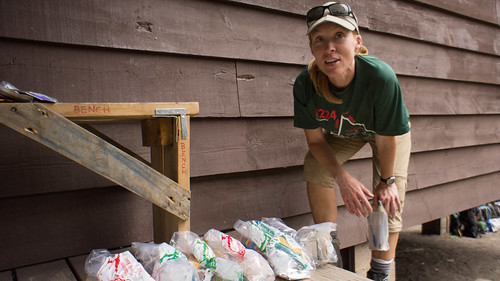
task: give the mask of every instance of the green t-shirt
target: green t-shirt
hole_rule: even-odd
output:
[[[388,136],[395,136],[404,134],[410,131],[408,111],[404,105],[399,83],[395,74],[391,67],[381,60],[372,56],[365,56],[355,55],[355,77],[345,90],[334,92],[337,97],[342,99],[342,104],[333,104],[317,94],[308,73],[307,68],[298,75],[295,81],[293,90],[294,98],[294,126],[305,129],[315,129],[320,127],[339,137],[352,138],[373,138],[376,134]]]

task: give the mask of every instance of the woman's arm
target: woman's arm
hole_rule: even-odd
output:
[[[344,170],[338,162],[331,148],[326,141],[321,128],[315,129],[304,129],[309,148],[312,154],[315,158],[330,174],[336,181],[339,186],[342,198],[349,213],[354,214],[358,216],[362,215],[366,217],[372,210],[371,206],[366,196],[373,197],[373,195],[366,187]]]
[[[396,155],[397,142],[395,136],[383,136],[377,134],[375,137],[375,141],[378,153],[380,164],[380,176],[385,179],[394,175],[394,166]],[[397,188],[395,184],[388,185],[382,182],[380,182],[374,190],[374,194],[375,206],[378,206],[378,200],[380,200],[384,206],[387,212],[392,218],[395,215],[396,209],[401,212],[401,202],[400,202]]]

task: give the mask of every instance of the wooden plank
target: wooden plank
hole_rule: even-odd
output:
[[[500,31],[497,26],[475,20],[484,20],[488,18],[498,25],[498,20],[495,15],[495,0],[484,0],[476,1],[472,0],[460,1],[437,1],[433,0],[425,1],[406,1],[390,0],[388,1],[363,1],[364,8],[368,18],[368,26],[370,30],[396,35],[446,46],[480,52],[493,55],[498,55],[498,48],[495,43],[500,37]],[[478,12],[470,19],[452,14],[458,10]],[[435,4],[444,8],[443,10],[420,4],[426,2]],[[354,11],[359,7],[353,7]],[[437,3],[449,2],[444,4]]]
[[[474,114],[495,114],[500,112],[500,98],[498,94],[500,86],[487,84],[471,83],[456,81],[423,78],[399,75],[399,79],[405,103],[412,116],[419,115],[451,115]],[[241,115],[246,117],[293,116],[293,101],[292,97],[293,85],[295,78],[305,67],[298,66],[266,64],[251,62],[237,62],[239,104]]]
[[[471,178],[456,182],[451,182],[429,188],[409,192],[406,197],[405,210],[403,214],[403,219],[405,228],[444,217],[450,214],[478,206],[485,203],[495,201],[500,199],[500,190],[497,185],[500,179],[500,173],[497,172],[477,177]]]
[[[355,0],[348,3],[356,14],[363,35],[366,30],[382,32],[434,43],[492,54],[497,54],[498,50],[495,46],[495,40],[487,39],[492,37],[499,38],[499,32],[497,28],[488,24],[484,24],[452,14],[455,13],[499,25],[498,9],[495,5],[495,0],[480,0],[480,2],[472,0],[461,1],[459,6],[455,1],[416,0],[410,1],[387,0],[383,1],[371,1]],[[277,11],[284,11],[296,14],[303,15],[312,7],[323,4],[324,2],[311,0],[298,2],[291,0],[272,1],[260,0],[231,0],[231,1],[259,7],[263,7]],[[444,9],[444,11],[427,6],[423,6],[419,3],[424,3]],[[395,11],[390,13],[386,11]]]
[[[500,84],[500,78],[496,75],[500,70],[500,57],[490,55],[478,54],[462,50],[430,45],[426,42],[414,41],[404,39],[383,34],[376,34],[367,32],[363,34],[363,44],[366,45],[371,54],[382,59],[395,69],[396,74],[403,75],[474,82],[496,84]],[[407,56],[408,52],[412,52],[412,56]],[[480,68],[484,65],[484,69]]]
[[[290,164],[296,165],[303,162],[306,147],[305,138],[303,131],[292,127],[294,122],[288,118],[275,118],[271,119],[198,119],[192,121],[192,147],[191,156],[193,161],[192,176],[207,175],[223,173],[228,173],[290,166]]]
[[[237,61],[237,76],[234,62],[203,58],[179,57],[128,52],[117,50],[113,52],[97,49],[86,52],[71,47],[44,45],[30,45],[26,42],[2,41],[0,47],[8,56],[0,57],[0,73],[4,79],[23,89],[28,89],[48,94],[62,101],[124,102],[151,101],[167,101],[179,102],[189,100],[200,102],[200,117],[242,117],[293,116],[292,84],[298,74],[305,66]],[[498,100],[498,93],[500,86],[496,85],[424,78],[400,75],[400,82],[406,103],[412,115],[431,114],[492,114],[500,111]],[[123,95],[131,89],[137,89],[142,95]],[[417,65],[420,71],[414,75],[426,75],[422,65]],[[446,58],[436,54],[436,60],[442,61]],[[45,56],[34,55],[41,51]]]
[[[194,118],[192,122],[191,155],[191,176],[194,177],[298,166],[302,165],[307,146],[303,132],[299,129],[291,127],[293,122],[290,118],[278,118],[266,119],[256,118],[234,119],[204,119]],[[16,188],[0,188],[0,198],[14,196],[109,186],[111,182],[94,173],[5,127],[0,127],[0,134],[3,145],[0,149],[0,177],[3,178],[2,186],[16,186]],[[463,116],[416,116],[411,118],[412,123],[413,153],[428,151],[465,148],[472,146],[483,146],[498,143],[498,137],[496,132],[500,131],[499,115],[465,115]],[[122,124],[114,126],[101,124],[97,128],[147,159],[150,153],[140,143],[140,132],[137,124],[127,125]],[[367,145],[352,159],[363,159],[371,156],[371,150]]]
[[[311,278],[304,280],[319,281],[328,281],[333,279],[336,280],[343,280],[356,281],[371,280],[362,276],[346,270],[344,270],[335,266],[329,264],[325,266],[312,271]]]
[[[122,246],[129,245],[132,241],[147,242],[153,239],[151,203],[119,187],[106,187],[108,188],[46,194],[37,196],[18,197],[6,199],[0,199],[0,225],[10,231],[0,231],[0,240],[4,242],[0,259],[0,270],[8,269],[87,253],[96,248],[114,249]]]
[[[0,281],[11,281],[15,280],[13,278],[13,272],[11,271],[3,271],[5,272],[0,272]]]
[[[252,62],[240,61],[236,62],[238,86],[238,93],[241,116],[248,117],[287,116],[293,116],[293,85],[296,77],[304,68],[304,66],[297,66],[256,63]]]
[[[189,218],[190,204],[190,193],[171,180],[129,155],[109,144],[41,104],[0,104],[0,110],[1,122],[20,133],[33,139],[49,147],[80,164],[107,178],[185,220]]]
[[[448,0],[411,0],[414,2],[426,4],[432,6],[439,8],[455,13],[476,19],[488,22],[498,25],[500,25],[500,17],[498,9],[498,3],[494,0],[461,0],[458,6],[456,1]]]
[[[398,79],[401,86],[405,104],[412,116],[419,115],[454,115],[487,114],[496,114],[500,113],[500,97],[498,94],[500,91],[500,86],[496,85],[473,83],[458,81],[443,80],[423,78],[419,78],[399,75]]]
[[[87,275],[85,271],[85,262],[89,254],[83,254],[85,255],[81,255],[73,257],[68,258],[68,264],[71,266],[73,273],[77,279],[78,280],[85,280],[87,279]]]
[[[158,1],[152,2],[150,8],[142,8],[140,4],[129,0],[121,4],[128,12],[116,8],[113,3],[89,2],[79,3],[69,7],[64,3],[53,2],[54,9],[45,7],[46,12],[41,15],[38,11],[45,8],[35,4],[29,5],[23,14],[18,12],[18,5],[8,2],[2,7],[5,14],[19,14],[20,18],[15,21],[2,21],[0,27],[0,36],[12,38],[123,49],[130,49],[179,54],[267,61],[284,63],[305,64],[310,60],[303,17],[260,9],[243,9],[238,5],[230,5],[217,1]],[[497,38],[499,33],[495,28],[488,25],[477,27],[477,23],[463,24],[463,19],[456,19],[442,12],[435,15],[448,20],[446,27],[436,28],[435,16],[430,16],[425,23],[408,22],[409,18],[423,18],[419,8],[406,9],[394,6],[400,2],[394,1],[390,5],[380,4],[362,9],[378,11],[378,22],[388,22],[385,11],[390,8],[408,12],[396,19],[398,23],[390,26],[400,25],[399,31],[404,34],[407,29],[413,30],[411,39],[443,42],[455,48],[458,42],[468,42],[457,47],[472,48],[474,52],[485,50],[496,56],[495,41],[490,39],[492,34]],[[390,37],[394,45],[401,45],[397,41],[404,40],[404,46],[391,50],[392,57],[400,58],[403,64],[408,50],[412,50],[415,58],[436,55],[418,51],[413,40]],[[472,65],[467,62],[466,67],[474,66],[474,71],[481,71],[480,64]],[[89,32],[95,30],[107,30],[103,35]],[[372,32],[363,30],[363,35],[377,36]],[[387,32],[386,24],[377,32]],[[197,18],[197,25],[188,21],[192,18]],[[487,30],[479,39],[478,31]],[[269,26],[280,26],[282,29],[269,29]],[[31,30],[29,26],[38,26],[37,31]],[[422,39],[420,34],[431,34]],[[128,19],[140,17],[135,22]],[[379,38],[384,44],[389,41]],[[70,31],[65,26],[73,26]],[[496,78],[492,75],[483,78]],[[433,45],[426,45],[431,50]],[[466,26],[467,32],[462,32]]]
[[[161,173],[176,181],[180,185],[188,191],[190,190],[190,117],[186,115],[187,129],[187,138],[182,138],[178,136],[178,140],[171,144],[161,141],[154,141],[151,147],[151,157],[152,167]],[[155,243],[169,242],[174,232],[190,230],[190,220],[181,220],[175,216],[158,207],[154,206],[153,211],[154,239]],[[154,120],[157,126],[147,127],[143,125],[143,130],[152,130],[148,133],[161,137],[158,131],[161,131],[161,127],[180,128],[181,119],[179,118],[172,122],[175,126],[160,124],[166,122],[163,120]]]
[[[195,101],[199,103],[200,116],[229,117],[239,116],[234,62],[198,57],[183,57],[154,53],[137,52],[124,50],[90,49],[76,48],[72,46],[54,45],[12,40],[0,40],[0,52],[6,55],[0,57],[0,74],[3,80],[7,81],[19,88],[47,94],[56,98],[61,102],[93,102],[98,103],[121,102],[154,102],[158,103]]]
[[[16,268],[17,278],[18,281],[43,281],[47,280],[60,281],[75,281],[77,280],[72,273],[70,269],[64,260],[59,260],[51,262],[17,269]]]
[[[193,161],[192,176],[199,176],[275,168],[302,165],[307,146],[303,130],[293,127],[293,120],[289,118],[279,118],[265,119],[257,118],[255,119],[225,119],[221,120],[205,119],[197,119],[192,121],[192,157]],[[437,116],[429,117],[419,116],[411,118],[413,135],[413,152],[463,147],[498,143],[497,133],[500,129],[499,115],[483,116]],[[371,156],[370,149],[366,148],[354,158],[362,158]],[[229,140],[221,143],[220,139]],[[462,134],[465,130],[468,134]],[[429,139],[435,140],[429,143]]]
[[[500,171],[500,162],[497,160],[500,159],[500,144],[489,145],[431,152],[412,155],[413,170],[410,173],[416,175],[417,189],[424,188],[435,185],[443,184],[490,173],[494,173]]]
[[[270,60],[287,61],[292,59],[285,50],[299,52],[303,47],[297,41],[305,42],[305,27],[302,19],[283,14],[269,13],[254,9],[243,9],[234,5],[225,5],[212,1],[184,1],[180,0],[162,1],[152,1],[148,6],[129,0],[119,4],[127,9],[118,9],[113,3],[92,1],[73,4],[69,6],[62,2],[54,2],[44,5],[36,3],[25,5],[27,9],[21,14],[15,2],[2,2],[2,15],[19,14],[20,18],[16,18],[17,25],[9,20],[2,20],[0,26],[0,36],[5,37],[105,47],[130,49],[183,54],[196,54],[202,56],[218,56],[228,58],[243,58],[248,54]],[[269,32],[269,26],[281,26],[281,32]],[[89,37],[89,30],[105,30],[104,34],[95,34]],[[293,59],[305,63],[305,55]],[[31,31],[28,26],[38,26],[37,31]],[[196,18],[196,24],[192,24],[192,18]],[[289,20],[290,24],[282,25]],[[253,41],[259,41],[257,46]],[[72,26],[67,30],[65,26]]]
[[[51,109],[65,117],[75,122],[92,122],[92,123],[116,121],[117,122],[142,120],[154,118],[156,109],[175,109],[180,108],[186,110],[186,114],[191,115],[197,115],[199,112],[199,106],[197,102],[183,103],[149,103],[62,103],[46,104],[45,106]]]

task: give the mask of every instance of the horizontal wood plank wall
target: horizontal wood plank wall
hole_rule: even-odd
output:
[[[237,219],[256,219],[277,216],[296,228],[312,223],[300,167],[307,148],[302,130],[293,127],[292,87],[296,76],[312,58],[308,48],[304,15],[309,8],[326,1],[262,0],[175,0],[121,1],[119,5],[111,1],[25,1],[7,0],[0,3],[0,78],[22,89],[45,93],[64,102],[200,102],[200,116],[191,119],[192,229],[201,234],[211,228],[230,229]],[[497,183],[500,171],[500,49],[499,7],[496,0],[439,1],[434,0],[347,0],[358,16],[364,43],[372,54],[388,62],[398,75],[412,122],[412,158],[410,163],[405,226],[418,224],[489,201],[500,199]],[[56,153],[2,126],[0,130],[0,209],[0,224],[10,232],[0,232],[0,239],[8,244],[0,270],[85,253],[94,248],[112,248],[152,239],[151,209],[148,203]],[[94,124],[96,128],[144,158],[149,159],[149,148],[142,147],[139,123],[124,124]],[[344,248],[364,241],[366,222],[346,214],[341,198],[336,198],[339,205],[339,233]],[[370,148],[364,147],[345,167],[365,185],[371,186]],[[30,256],[19,254],[29,250]]]

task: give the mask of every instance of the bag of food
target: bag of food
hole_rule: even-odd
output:
[[[269,264],[262,255],[251,249],[246,249],[244,245],[239,241],[228,235],[214,229],[210,229],[204,236],[203,239],[213,250],[217,256],[236,262],[242,267],[244,277],[250,281],[271,281],[275,280],[275,275]]]
[[[336,263],[338,259],[332,240],[331,233],[337,230],[336,224],[331,222],[324,222],[326,223],[321,223],[303,227],[298,230],[295,238],[307,251],[311,256],[317,268],[329,263]]]
[[[85,271],[91,280],[107,281],[124,280],[147,281],[155,281],[129,251],[127,251],[117,254],[111,254],[107,249],[98,249],[92,251],[87,258],[85,264]]]
[[[245,244],[250,248],[254,248],[258,250],[265,256],[275,272],[279,277],[291,280],[310,278],[310,271],[315,268],[312,261],[301,246],[297,243],[293,237],[261,221],[254,220],[245,222],[238,219],[234,226],[235,230],[241,234]]]
[[[187,256],[195,259],[203,267],[214,270],[216,275],[225,280],[236,281],[244,280],[243,279],[242,267],[236,263],[226,259],[217,257],[212,249],[196,234],[190,231],[182,231],[178,232],[175,232],[171,240],[171,244],[176,248],[183,252]]]

